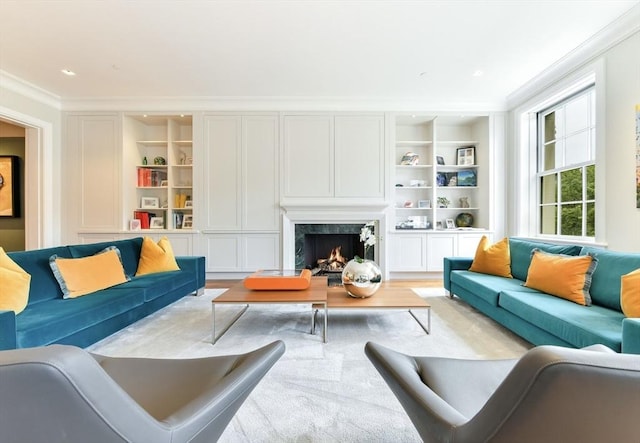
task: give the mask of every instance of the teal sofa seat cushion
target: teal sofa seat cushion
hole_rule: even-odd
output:
[[[134,276],[137,271],[143,239],[142,237],[138,237],[130,239],[105,242],[68,246],[73,258],[80,258],[94,255],[99,252],[110,246],[115,246],[119,249],[125,273],[130,278]]]
[[[20,314],[17,329],[19,340],[18,347],[40,346],[56,342],[60,339],[123,313],[129,312],[143,305],[145,299],[139,288],[126,287],[124,283],[118,287],[114,287],[76,298],[72,299],[56,299],[40,303],[37,309],[26,309]]]
[[[493,275],[478,273],[470,271],[458,270],[450,272],[450,278],[452,286],[456,286],[465,289],[493,306],[498,306],[498,301],[499,295],[502,291],[509,290],[529,292],[537,292],[536,290],[522,286],[523,282],[519,280],[506,278]]]
[[[620,312],[600,306],[594,305],[586,307],[573,303],[561,298],[538,292],[506,291],[499,296],[499,306],[517,316],[547,331],[579,348],[597,343],[603,344],[618,352],[621,352],[622,336],[622,322],[624,315]]]
[[[130,282],[126,283],[127,287],[137,288],[143,292],[145,301],[149,301],[164,295],[170,291],[190,285],[194,286],[193,290],[197,289],[194,284],[196,276],[192,273],[184,271],[169,271],[155,274],[148,274],[132,278]]]
[[[49,258],[54,254],[62,258],[73,258],[67,246],[58,247],[35,250],[15,252],[8,253],[8,256],[27,272],[31,277],[28,306],[42,301],[62,298],[62,292],[49,264]]]
[[[620,297],[621,287],[621,276],[640,268],[640,254],[625,253],[606,250],[605,249],[590,247],[583,247],[581,251],[581,255],[592,254],[598,259],[598,263],[592,277],[590,292],[593,303],[619,311],[621,311]]]
[[[582,249],[582,246],[572,245],[556,245],[548,243],[536,241],[532,241],[514,237],[509,239],[509,244],[511,263],[511,273],[514,278],[519,280],[526,281],[531,260],[532,251],[537,248],[544,252],[555,254],[572,255],[579,255]]]

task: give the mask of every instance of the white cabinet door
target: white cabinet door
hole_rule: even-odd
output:
[[[232,230],[240,229],[241,223],[241,116],[204,116],[204,168],[203,172],[204,180],[204,207],[206,212],[203,229]]]
[[[389,272],[404,272],[408,271],[423,272],[427,270],[426,251],[426,235],[422,234],[388,234],[387,246],[389,253]]]
[[[245,116],[242,120],[242,175],[243,179],[242,194],[243,198],[242,221],[242,230],[279,230],[280,222],[279,218],[278,153],[278,120],[276,116]]]
[[[439,271],[443,271],[443,261],[444,257],[448,257],[455,256],[457,251],[457,234],[453,233],[449,234],[441,233],[437,234],[428,235],[427,248],[427,255],[428,257],[427,270],[431,272]]]
[[[69,205],[67,212],[78,216],[69,219],[69,235],[76,236],[78,230],[121,230],[124,224],[121,205],[122,187],[121,170],[122,158],[121,135],[119,119],[116,115],[69,115],[66,122],[66,148],[62,174],[63,186],[70,193],[65,198]],[[135,176],[128,185],[135,185]],[[124,218],[129,219],[133,214],[126,214]]]
[[[283,130],[284,143],[283,162],[283,174],[284,196],[293,198],[300,197],[314,198],[321,197],[332,197],[334,193],[334,137],[333,116],[328,115],[312,116],[297,116],[289,115],[284,117]]]
[[[357,198],[384,197],[384,118],[380,116],[336,116],[335,121],[335,197],[352,197]]]
[[[242,239],[243,271],[252,272],[262,269],[280,269],[280,257],[279,250],[280,238],[279,234],[243,234]]]
[[[474,257],[478,244],[480,240],[484,234],[476,233],[461,233],[458,237],[458,248],[457,255],[461,257]],[[491,237],[489,234],[488,236],[491,242]]]
[[[205,234],[206,252],[205,251],[206,260],[206,272],[235,272],[239,270],[241,264],[240,256],[241,252],[240,243],[241,239],[239,234]]]

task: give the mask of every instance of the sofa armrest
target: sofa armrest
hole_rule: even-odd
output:
[[[192,272],[196,275],[197,289],[204,288],[205,284],[206,277],[205,270],[205,257],[199,256],[176,256],[176,261],[181,270]]]
[[[640,318],[624,318],[622,325],[622,352],[630,354],[640,354]]]
[[[444,286],[446,290],[450,292],[450,275],[451,271],[458,270],[468,270],[473,262],[473,258],[467,257],[444,257],[444,263],[443,274]]]
[[[0,350],[16,349],[17,344],[16,333],[16,316],[14,311],[8,311],[0,310]]]

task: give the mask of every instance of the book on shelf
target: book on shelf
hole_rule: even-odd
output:
[[[162,182],[167,180],[167,172],[163,170],[157,170],[149,168],[137,168],[137,177],[138,187],[157,187],[161,186]]]
[[[134,211],[134,219],[136,219],[140,220],[140,225],[141,229],[148,229],[150,228],[150,224],[151,218],[156,216],[156,214],[145,211]]]

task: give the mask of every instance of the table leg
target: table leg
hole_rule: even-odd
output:
[[[323,338],[323,342],[327,344],[327,338],[328,318],[328,305],[326,301],[324,304],[324,321]]]
[[[431,324],[431,309],[429,308],[425,308],[427,311],[427,326],[425,326],[411,309],[409,309],[409,312],[413,317],[416,321],[427,334],[430,334]]]
[[[215,331],[215,303],[216,302],[212,303],[213,309],[213,328],[212,345],[216,343],[233,325],[241,316],[245,313],[249,306],[249,304],[244,305],[244,306],[239,313],[237,313],[227,326],[226,325],[217,337]]]

